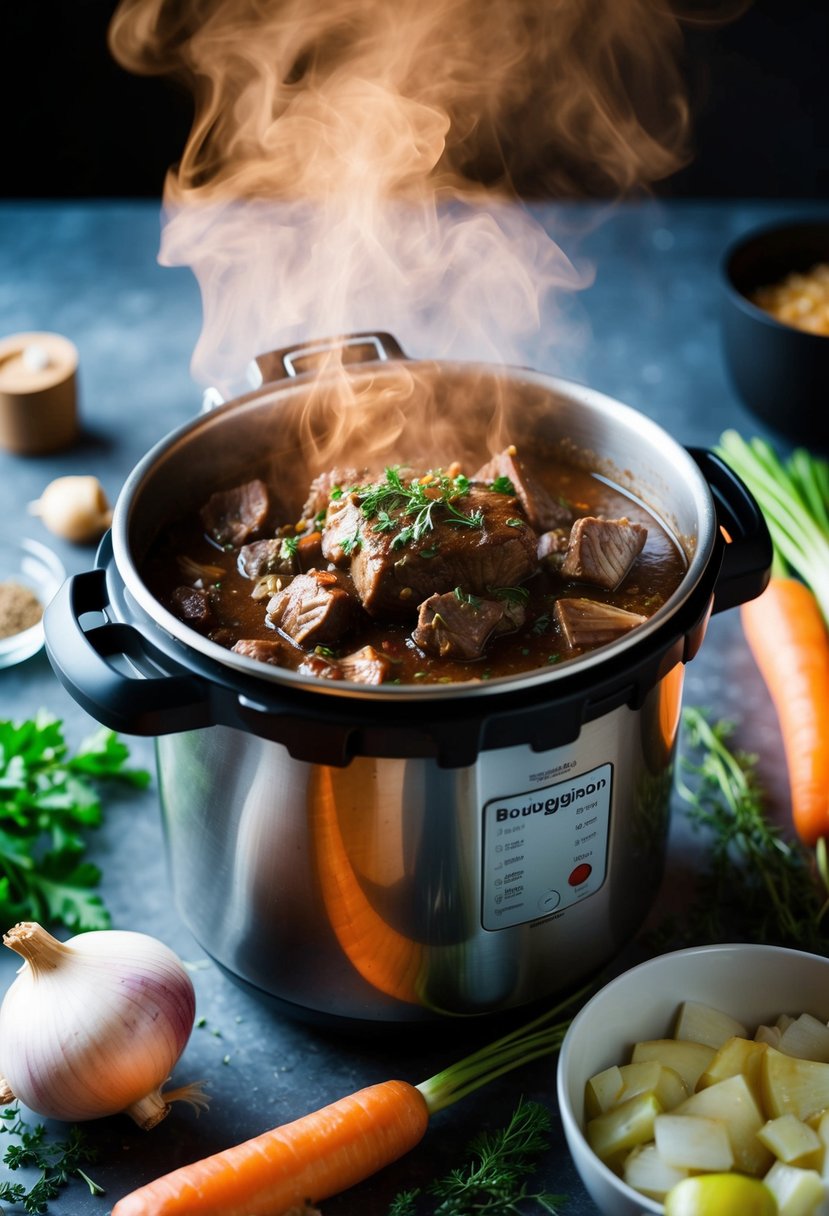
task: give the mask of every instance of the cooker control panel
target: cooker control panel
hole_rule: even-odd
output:
[[[529,922],[562,910],[590,896],[600,888],[605,878],[613,771],[613,764],[607,763],[575,776],[571,774],[550,784],[519,793],[496,796],[485,803],[483,810],[482,924],[486,930],[497,930]]]

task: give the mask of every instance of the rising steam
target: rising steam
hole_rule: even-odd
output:
[[[193,92],[194,123],[180,162],[167,173],[161,262],[191,267],[201,287],[205,320],[192,365],[196,379],[232,390],[255,354],[293,342],[362,330],[392,330],[411,353],[512,361],[520,339],[539,330],[542,305],[549,323],[551,296],[587,285],[590,274],[574,265],[516,197],[623,197],[671,174],[689,158],[689,122],[679,62],[680,21],[664,0],[327,0],[121,0],[109,33],[117,61],[134,72],[175,76]]]

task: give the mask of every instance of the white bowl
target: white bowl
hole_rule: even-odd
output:
[[[13,581],[33,591],[45,609],[65,578],[64,567],[54,552],[41,542],[26,538],[18,539],[6,538],[0,541],[0,581]],[[15,634],[0,638],[0,669],[8,667],[27,659],[39,651],[44,641],[42,620],[30,627]]]
[[[659,956],[623,973],[596,993],[573,1019],[560,1050],[557,1067],[557,1097],[566,1139],[579,1175],[598,1208],[609,1216],[640,1216],[664,1212],[663,1205],[628,1186],[595,1156],[584,1135],[584,1093],[586,1080],[602,1069],[627,1062],[635,1041],[670,1036],[679,1006],[687,998],[725,1011],[750,1027],[774,1020],[781,1013],[799,1014],[805,1011],[829,1022],[829,958],[785,948],[753,944],[725,944],[681,950]]]

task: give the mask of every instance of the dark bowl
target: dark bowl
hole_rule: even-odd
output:
[[[758,288],[777,283],[793,272],[806,272],[816,264],[829,261],[829,220],[777,225],[745,235],[727,251],[723,263],[724,295],[722,310],[723,353],[727,370],[744,405],[780,434],[797,443],[825,451],[829,445],[829,336],[808,332],[777,320],[748,297]]]

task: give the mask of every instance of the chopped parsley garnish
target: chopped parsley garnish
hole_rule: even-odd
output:
[[[297,555],[299,541],[296,536],[282,538],[279,555],[281,560],[291,560]]]
[[[497,599],[505,601],[510,603],[524,605],[528,603],[530,594],[528,589],[524,587],[510,586],[511,587],[490,588],[490,593]]]
[[[515,495],[516,491],[514,485],[509,477],[502,475],[492,481],[489,488],[495,492],[507,495]]]
[[[465,592],[460,586],[454,587],[454,597],[461,603],[466,603],[474,607],[478,607],[480,604],[480,598],[470,593]]]
[[[541,635],[550,631],[552,623],[552,619],[550,615],[545,613],[538,616],[532,626],[531,631],[534,635]]]
[[[391,549],[396,550],[417,542],[434,529],[440,517],[455,526],[477,528],[483,527],[483,517],[480,511],[465,513],[455,504],[469,493],[470,483],[465,475],[450,477],[440,471],[431,472],[423,477],[404,480],[398,467],[390,467],[385,470],[384,480],[357,489],[355,493],[363,515],[372,522],[372,530],[379,532],[396,532],[391,541]],[[343,546],[346,553],[354,551]]]
[[[343,539],[341,543],[341,547],[344,554],[348,556],[358,552],[362,545],[362,539],[359,528],[352,535]]]

